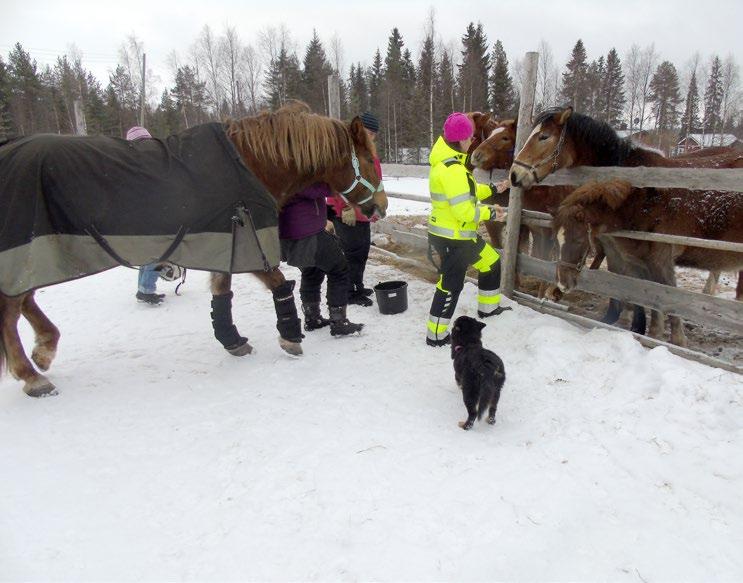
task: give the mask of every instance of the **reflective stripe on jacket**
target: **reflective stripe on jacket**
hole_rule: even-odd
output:
[[[447,144],[443,137],[439,138],[432,149],[429,159],[431,166],[429,178],[429,187],[432,205],[428,228],[429,233],[442,237],[461,240],[476,239],[478,222],[491,219],[491,212],[489,207],[476,203],[492,195],[489,185],[477,185],[471,172],[464,165],[466,154],[456,151]]]

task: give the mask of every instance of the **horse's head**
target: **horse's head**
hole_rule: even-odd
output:
[[[473,166],[487,171],[494,169],[507,169],[512,163],[516,136],[517,120],[508,120],[496,121],[493,127],[486,133],[484,138],[471,154],[470,161]]]
[[[328,184],[348,203],[359,208],[364,215],[368,217],[377,216],[381,218],[385,216],[388,203],[383,183],[377,173],[374,161],[376,154],[374,145],[364,128],[359,115],[346,125],[351,138],[350,160],[345,160],[342,165],[336,166],[327,178]]]
[[[512,163],[510,177],[512,186],[520,186],[526,189],[543,180],[546,176],[560,168],[572,165],[572,158],[569,148],[565,147],[566,130],[568,121],[573,111],[572,107],[550,109],[541,113],[537,119],[530,135]]]

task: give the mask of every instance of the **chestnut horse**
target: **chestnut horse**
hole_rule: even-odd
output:
[[[743,168],[743,151],[728,147],[717,147],[685,154],[672,158],[667,158],[657,151],[635,143],[627,138],[621,139],[609,125],[573,111],[572,107],[559,107],[546,110],[537,117],[530,135],[515,159],[510,172],[511,184],[525,188],[525,199],[547,175],[560,169],[578,166],[614,166],[635,167],[640,166],[698,168]],[[594,266],[601,261],[603,255],[599,244]],[[554,212],[553,200],[546,202],[546,212]],[[738,289],[743,291],[743,273],[739,273]],[[563,197],[568,195],[573,189],[569,187],[563,191]]]
[[[276,201],[279,209],[296,193],[314,182],[326,182],[367,216],[384,215],[388,202],[374,166],[375,149],[358,117],[347,123],[310,113],[308,106],[293,104],[283,110],[229,121],[224,126],[227,137],[234,145],[243,162],[265,186]],[[35,334],[35,344],[31,358],[41,371],[48,370],[56,353],[60,332],[35,302],[33,290],[14,297],[0,295],[0,370],[5,359],[12,375],[25,383],[24,392],[35,397],[55,393],[55,386],[43,375],[36,371],[24,352],[17,330],[17,324],[21,314],[30,322]],[[287,282],[277,266],[255,274],[273,293],[281,347],[291,354],[301,354],[301,327],[293,297],[293,282]],[[241,356],[251,352],[252,348],[232,323],[231,308],[231,273],[214,273],[211,278],[212,304],[212,317],[215,336],[231,354]]]
[[[668,158],[658,151],[636,144],[627,138],[619,138],[616,133],[609,125],[573,111],[572,107],[547,109],[538,116],[528,139],[514,160],[510,174],[512,185],[528,189],[558,169],[579,166],[595,166],[705,168],[743,168],[743,152],[732,149],[715,148],[710,155],[694,153],[672,158]]]
[[[556,224],[566,228],[564,248],[573,253],[570,264],[561,261],[558,266],[558,278],[562,288],[574,288],[581,265],[580,258],[575,257],[577,249],[586,247],[581,239],[587,232],[591,239],[599,238],[606,253],[611,271],[672,286],[676,285],[674,265],[719,270],[740,270],[743,266],[743,253],[656,242],[645,241],[601,235],[619,230],[631,230],[743,243],[743,198],[740,193],[728,192],[691,191],[675,188],[635,188],[628,181],[611,180],[598,183],[589,183],[578,188],[561,204],[556,217]],[[681,346],[687,345],[681,318],[671,315],[672,342]],[[664,334],[663,314],[653,309],[649,335],[659,338]]]

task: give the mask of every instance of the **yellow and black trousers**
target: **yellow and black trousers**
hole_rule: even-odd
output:
[[[455,310],[459,296],[463,288],[467,269],[471,266],[478,271],[478,314],[482,316],[490,314],[497,308],[501,298],[499,291],[500,283],[500,267],[499,256],[495,249],[479,236],[475,239],[461,240],[445,238],[429,233],[429,255],[439,274],[427,324],[427,340],[437,343],[446,341],[449,335],[449,326]]]

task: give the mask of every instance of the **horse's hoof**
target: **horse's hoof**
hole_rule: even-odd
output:
[[[58,394],[55,386],[47,379],[44,376],[40,375],[32,381],[26,382],[23,389],[26,394],[35,398],[55,395]]]
[[[40,370],[44,371],[48,370],[56,354],[56,350],[52,350],[38,346],[33,349],[31,358]]]
[[[253,348],[246,339],[244,343],[235,347],[231,348],[225,348],[229,353],[234,356],[244,356],[253,352]]]
[[[279,337],[279,343],[281,348],[286,352],[291,355],[296,356],[302,356],[303,352],[300,342],[295,342]]]
[[[487,422],[488,424],[493,425],[496,423],[495,417],[488,417]]]

